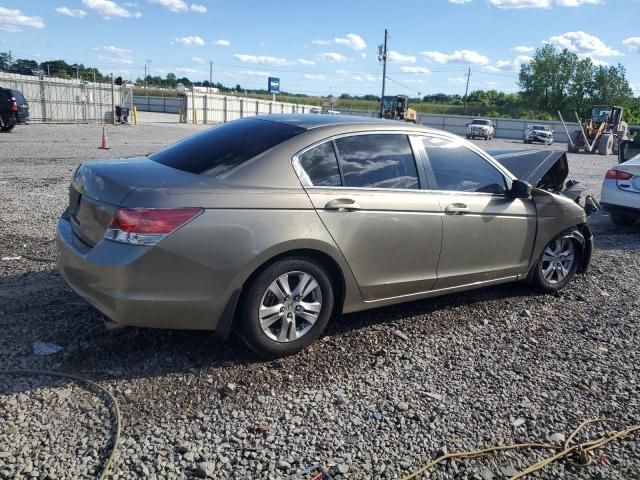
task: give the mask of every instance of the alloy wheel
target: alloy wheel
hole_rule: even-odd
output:
[[[264,334],[272,340],[283,343],[292,342],[302,337],[310,331],[318,318],[322,309],[322,294],[320,286],[316,279],[310,274],[299,271],[292,271],[279,276],[269,286],[263,295],[261,300],[258,314],[261,328]]]
[[[541,269],[543,277],[549,284],[556,284],[561,282],[568,276],[572,269],[575,258],[575,248],[572,240],[567,238],[558,238],[549,243],[544,250],[541,262]]]

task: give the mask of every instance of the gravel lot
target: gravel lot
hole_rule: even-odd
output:
[[[523,441],[556,441],[589,417],[611,417],[630,424],[640,423],[640,301],[637,290],[640,279],[640,225],[624,229],[613,227],[602,213],[590,219],[597,238],[591,270],[558,295],[537,295],[520,285],[505,285],[346,316],[332,323],[323,339],[298,356],[272,362],[259,360],[234,339],[224,344],[208,333],[135,329],[105,330],[101,315],[69,290],[55,269],[55,221],[66,205],[68,184],[73,170],[82,160],[146,154],[201,128],[184,125],[159,124],[134,127],[107,127],[112,150],[97,150],[102,127],[31,125],[0,136],[0,257],[22,257],[0,261],[0,369],[27,368],[73,372],[95,381],[116,395],[123,415],[123,437],[111,478],[282,478],[312,464],[338,465],[346,479],[400,478],[445,451],[469,450]],[[113,429],[107,399],[70,381],[43,377],[0,374],[0,478],[93,478],[108,455]],[[537,478],[640,479],[640,446],[637,437],[610,445],[587,469],[560,462],[545,468]],[[515,474],[547,453],[539,452],[512,453],[489,459],[447,463],[434,469],[428,478],[499,479]],[[582,181],[597,198],[605,170],[615,162],[614,156],[570,155],[571,178]],[[61,345],[64,351],[48,356],[36,356],[31,346],[35,340]],[[502,149],[522,145],[511,140],[476,143]],[[405,340],[391,333],[398,328],[409,338]]]

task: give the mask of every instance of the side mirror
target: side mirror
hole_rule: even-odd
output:
[[[513,198],[530,198],[532,190],[533,187],[527,182],[521,180],[515,179],[512,183],[511,189],[509,191],[509,195]]]

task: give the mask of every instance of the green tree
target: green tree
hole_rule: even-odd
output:
[[[167,85],[171,87],[175,87],[177,83],[177,78],[175,74],[173,73],[168,73],[166,76],[166,81]]]

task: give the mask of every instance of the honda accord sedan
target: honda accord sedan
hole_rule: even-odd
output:
[[[542,291],[553,292],[565,287],[575,274],[585,271],[590,260],[592,240],[583,209],[570,199],[518,179],[496,159],[464,139],[441,131],[392,121],[342,116],[276,115],[247,118],[216,126],[146,157],[85,162],[75,171],[69,192],[69,206],[57,223],[58,268],[71,287],[115,323],[143,327],[213,330],[223,337],[236,330],[250,348],[270,358],[296,353],[307,346],[322,333],[330,319],[346,313],[514,281],[527,281]],[[509,158],[514,167],[525,156],[515,153]],[[542,172],[535,166],[521,171]]]

